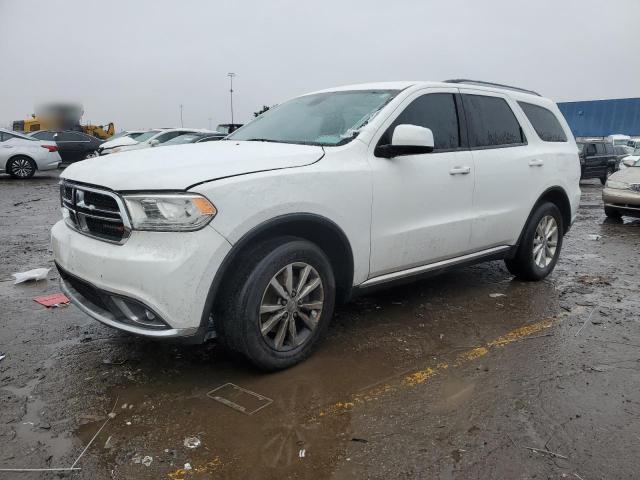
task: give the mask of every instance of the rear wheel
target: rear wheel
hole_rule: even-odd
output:
[[[541,280],[551,273],[557,262],[562,245],[564,228],[561,213],[555,204],[549,202],[539,205],[530,218],[522,237],[521,242],[514,257],[505,261],[508,270],[517,277],[524,280]]]
[[[620,212],[616,209],[611,207],[605,206],[604,209],[605,215],[609,218],[620,219],[622,216]]]
[[[13,178],[26,179],[30,178],[34,175],[36,170],[36,166],[33,160],[27,157],[23,156],[18,156],[11,159],[7,162],[6,170]]]
[[[292,237],[286,237],[269,241],[256,247],[243,256],[243,265],[236,273],[223,293],[226,297],[226,303],[220,316],[223,341],[229,348],[242,354],[258,367],[265,370],[276,370],[289,367],[305,359],[310,355],[326,332],[333,312],[335,301],[335,281],[330,262],[322,250],[310,242]]]

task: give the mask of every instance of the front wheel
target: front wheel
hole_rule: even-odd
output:
[[[313,243],[292,237],[287,237],[270,241],[258,246],[243,256],[243,265],[235,274],[224,294],[229,298],[221,316],[221,333],[224,343],[230,348],[244,355],[259,368],[269,371],[287,368],[307,358],[315,348],[326,332],[333,312],[335,301],[335,280],[330,262],[322,250]]]
[[[537,281],[543,279],[552,272],[557,262],[562,246],[564,228],[561,213],[555,204],[549,202],[539,205],[530,218],[522,237],[521,242],[514,257],[505,261],[508,270],[519,279],[531,281]]]
[[[26,179],[31,178],[35,174],[36,170],[36,166],[33,160],[27,157],[19,156],[11,159],[7,164],[7,171],[13,178]]]
[[[84,159],[86,159],[95,158],[99,156],[99,155],[98,151],[91,151],[87,153],[86,153],[84,157]]]

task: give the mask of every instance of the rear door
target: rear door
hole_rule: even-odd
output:
[[[533,135],[524,115],[514,100],[504,94],[468,89],[461,89],[468,131],[469,147],[473,156],[476,171],[473,204],[474,217],[471,239],[471,249],[478,251],[512,245],[519,235],[523,221],[528,215],[535,198],[542,189],[545,181],[545,160],[535,146],[527,145],[527,134]]]
[[[55,139],[62,161],[66,163],[72,163],[83,159],[90,143],[89,139],[79,132],[68,131],[58,132]]]
[[[617,168],[617,158],[615,152],[614,146],[610,143],[606,143],[605,145],[605,149],[607,156],[607,173],[612,170],[616,170]]]
[[[607,171],[608,165],[608,159],[609,157],[606,151],[605,143],[599,142],[594,143],[596,152],[596,155],[592,158],[591,173],[591,177],[599,178],[605,176]]]

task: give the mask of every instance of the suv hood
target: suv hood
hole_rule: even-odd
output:
[[[196,184],[227,177],[270,170],[304,166],[318,161],[324,154],[322,147],[314,146],[247,141],[220,141],[204,143],[159,147],[118,153],[86,160],[71,165],[61,174],[61,178],[106,187],[116,191],[173,190],[184,190]]]

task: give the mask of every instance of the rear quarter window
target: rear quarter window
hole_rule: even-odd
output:
[[[531,123],[539,137],[544,141],[549,142],[567,142],[567,137],[560,123],[554,113],[544,107],[524,102],[517,102]]]

